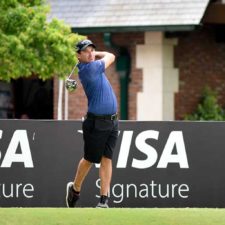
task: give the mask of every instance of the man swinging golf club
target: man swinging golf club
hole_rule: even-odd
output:
[[[100,163],[99,175],[101,180],[100,189],[100,200],[96,207],[103,208],[108,208],[108,193],[110,185],[112,173],[112,160],[113,150],[115,147],[118,136],[117,102],[116,99],[115,94],[105,74],[105,69],[109,67],[114,61],[115,57],[112,53],[100,51],[95,51],[96,47],[90,40],[83,40],[76,45],[77,56],[79,61],[77,66],[79,70],[78,74],[88,100],[88,111],[85,119],[82,125],[84,145],[84,155],[78,165],[74,181],[67,184],[67,189],[66,202],[68,207],[74,207],[80,196],[82,184],[93,163]]]

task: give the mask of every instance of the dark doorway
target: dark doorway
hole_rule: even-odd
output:
[[[14,107],[15,118],[30,119],[53,119],[53,80],[42,81],[42,80],[36,78],[34,79],[28,79],[20,78],[22,79],[14,80],[12,83],[13,87],[13,91]]]

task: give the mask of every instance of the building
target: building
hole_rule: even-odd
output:
[[[69,0],[63,1],[49,0],[52,8],[51,16],[63,20],[72,27],[72,31],[86,35],[95,42],[99,50],[106,50],[114,52],[117,56],[117,60],[113,67],[106,72],[115,90],[120,106],[120,119],[141,120],[178,120],[183,119],[185,114],[193,112],[198,104],[203,88],[206,84],[217,90],[219,94],[219,101],[221,105],[225,105],[225,16],[225,5],[224,1],[193,0],[189,1],[173,0],[135,0],[127,1],[111,0],[105,1],[101,0],[87,1]],[[69,119],[77,119],[82,117],[86,110],[83,90],[79,89],[75,92],[69,95]],[[55,79],[54,93],[55,117],[56,117],[57,82]]]
[[[95,0],[91,1],[83,0],[48,0],[51,6],[50,18],[56,17],[63,20],[70,25],[73,31],[85,35],[96,43],[98,50],[105,50],[113,52],[117,57],[116,63],[106,72],[115,90],[119,105],[120,119],[139,120],[182,120],[185,115],[194,111],[201,97],[203,86],[208,85],[218,92],[220,105],[225,107],[225,1],[195,0],[132,0],[128,1],[122,0]],[[78,90],[68,95],[68,107],[62,108],[67,119],[79,119],[86,113],[86,102],[83,90],[79,84]],[[58,79],[54,77],[53,92],[54,118],[58,118],[58,106],[59,84]],[[67,93],[63,103],[67,107]]]

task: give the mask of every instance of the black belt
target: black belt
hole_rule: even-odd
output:
[[[99,115],[91,113],[87,113],[86,118],[91,119],[96,119],[111,120],[117,120],[118,119],[118,115],[117,114],[109,115]]]

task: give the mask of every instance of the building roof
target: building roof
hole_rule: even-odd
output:
[[[138,30],[145,29],[155,30],[166,29],[171,29],[178,30],[182,28],[184,30],[200,24],[201,20],[210,0],[48,0],[51,6],[50,19],[54,17],[64,20],[68,24],[77,31],[88,30],[104,31],[105,30],[115,30],[119,29],[130,30],[134,29]]]

